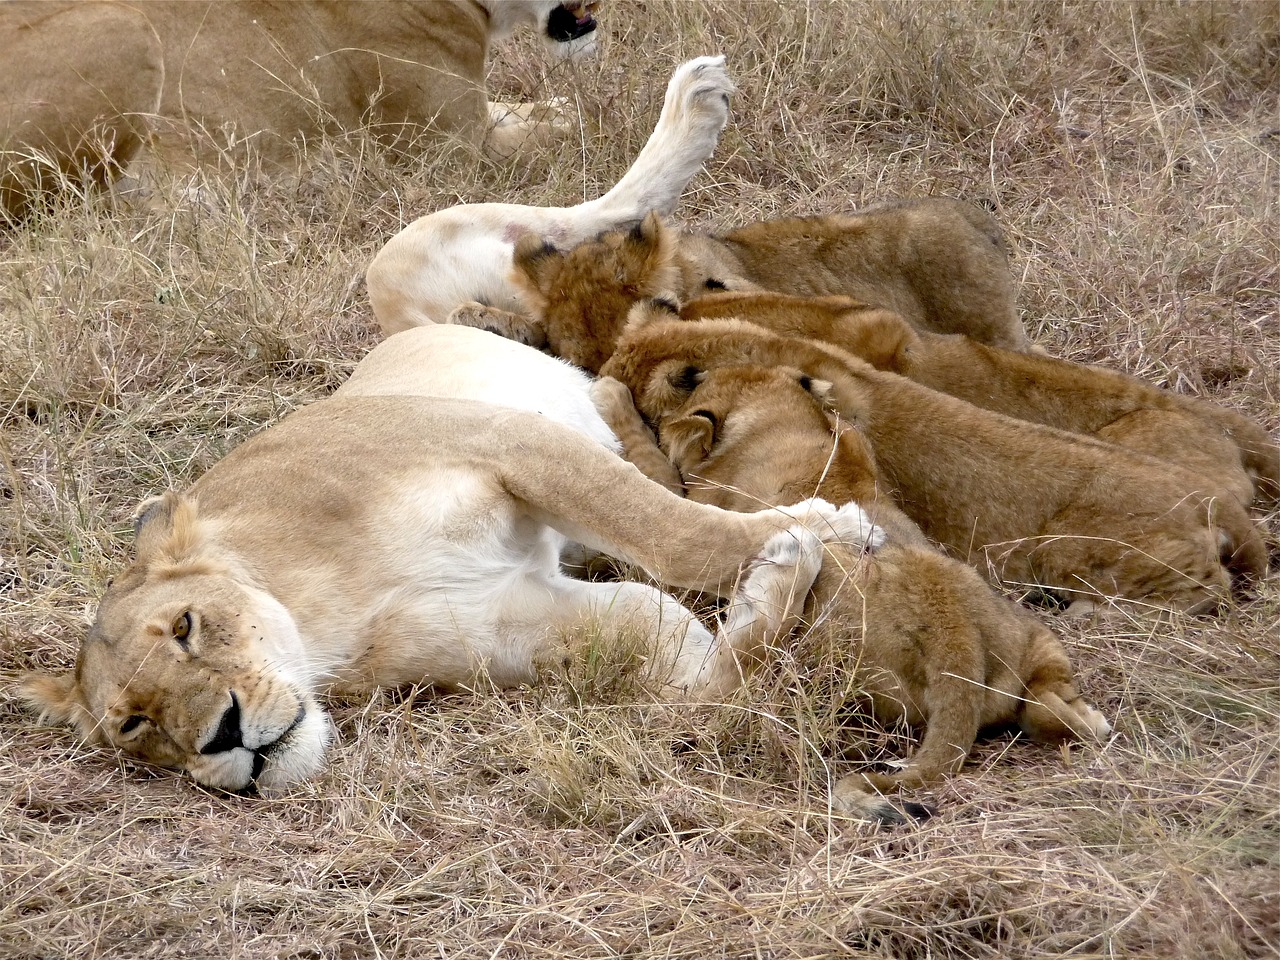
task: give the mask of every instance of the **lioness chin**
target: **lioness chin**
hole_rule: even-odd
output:
[[[210,788],[279,790],[317,770],[333,734],[318,697],[327,690],[421,683],[450,687],[524,684],[589,622],[648,638],[648,674],[659,693],[696,699],[721,696],[739,683],[738,654],[792,628],[821,561],[824,540],[878,543],[880,534],[857,506],[837,509],[819,499],[745,516],[687,502],[657,487],[613,453],[616,441],[591,404],[587,378],[561,362],[482,331],[438,325],[405,333],[374,349],[336,395],[300,409],[235,449],[183,493],[166,493],[139,510],[135,561],[109,585],[71,673],[35,675],[22,690],[44,716],[73,724],[84,738],[161,766],[182,769]],[[578,582],[561,572],[558,555],[570,540],[639,566],[660,582],[719,594],[731,599],[714,634],[676,599],[650,584]]]

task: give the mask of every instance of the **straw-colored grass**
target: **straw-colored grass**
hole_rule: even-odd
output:
[[[941,812],[925,825],[887,830],[828,816],[830,779],[911,748],[907,732],[880,729],[858,712],[847,651],[835,636],[809,636],[735,703],[693,716],[655,709],[638,689],[625,652],[588,637],[568,671],[538,689],[440,697],[403,691],[333,705],[342,738],[323,773],[281,800],[230,798],[79,745],[68,730],[38,727],[10,696],[0,700],[0,958],[731,957],[1267,957],[1280,946],[1280,595],[1274,579],[1218,619],[1118,615],[1098,623],[1059,623],[1087,692],[1118,727],[1110,743],[1055,750],[1000,737],[981,744],[964,773],[925,795]],[[990,207],[1010,235],[1025,325],[1053,353],[1110,365],[1243,410],[1274,430],[1280,422],[1280,18],[1273,3],[836,3],[616,1],[607,5],[601,57],[578,67],[553,66],[530,38],[497,49],[491,85],[506,100],[568,95],[579,129],[557,146],[505,166],[439,143],[398,166],[361,137],[315,146],[296,181],[211,176],[200,193],[168,183],[141,209],[107,196],[79,198],[0,238],[0,686],[32,667],[67,667],[108,578],[128,559],[131,509],[159,488],[184,485],[253,431],[332,389],[377,338],[360,277],[377,248],[411,218],[465,200],[568,203],[603,192],[623,171],[652,127],[671,68],[688,56],[724,52],[739,89],[722,146],[681,207],[684,221],[708,226],[853,208],[892,196],[955,195]]]

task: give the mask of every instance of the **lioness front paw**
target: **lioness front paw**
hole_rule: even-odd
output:
[[[838,541],[853,547],[874,550],[883,544],[885,539],[884,531],[876,525],[857,503],[850,503],[838,508],[822,498],[812,498],[789,507],[777,508],[783,513],[793,518],[813,531],[825,542]]]

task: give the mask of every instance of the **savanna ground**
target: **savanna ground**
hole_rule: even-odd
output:
[[[615,662],[588,655],[540,689],[442,697],[398,693],[333,705],[342,738],[323,774],[282,800],[225,797],[77,744],[68,730],[38,727],[9,694],[0,701],[0,957],[771,957],[1274,957],[1280,943],[1280,586],[1274,578],[1218,619],[1117,615],[1098,623],[1059,622],[1086,691],[1118,727],[1110,743],[1056,750],[1003,738],[982,743],[963,774],[927,794],[941,814],[923,825],[885,830],[828,816],[830,778],[909,749],[908,735],[874,729],[847,708],[856,695],[838,637],[809,637],[744,699],[690,723],[657,713]],[[30,667],[68,667],[105,582],[129,557],[131,510],[144,495],[189,481],[253,431],[332,389],[377,338],[360,277],[378,247],[412,217],[465,200],[570,203],[603,192],[623,171],[652,127],[671,68],[690,56],[723,51],[739,88],[723,143],[679,211],[685,222],[724,227],[759,217],[847,209],[892,197],[951,195],[988,205],[1009,232],[1027,329],[1053,353],[1108,365],[1280,424],[1280,9],[1273,4],[615,2],[607,10],[601,57],[578,67],[555,66],[529,37],[500,47],[491,82],[506,99],[566,94],[580,122],[575,135],[516,166],[490,163],[461,148],[432,147],[419,163],[395,165],[360,138],[313,146],[299,182],[264,184],[229,175],[212,181],[208,207],[174,184],[143,211],[104,197],[77,201],[0,239],[0,690]]]

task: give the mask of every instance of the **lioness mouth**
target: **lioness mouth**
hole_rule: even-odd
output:
[[[582,13],[576,14],[563,4],[552,11],[547,22],[547,34],[554,41],[563,43],[577,39],[594,31],[598,24],[585,6],[579,8]]]
[[[250,780],[246,789],[256,789],[256,782],[261,774],[269,757],[283,747],[288,746],[291,736],[306,717],[306,706],[300,705],[293,721],[281,734],[275,741],[264,745],[253,751],[254,757]]]

